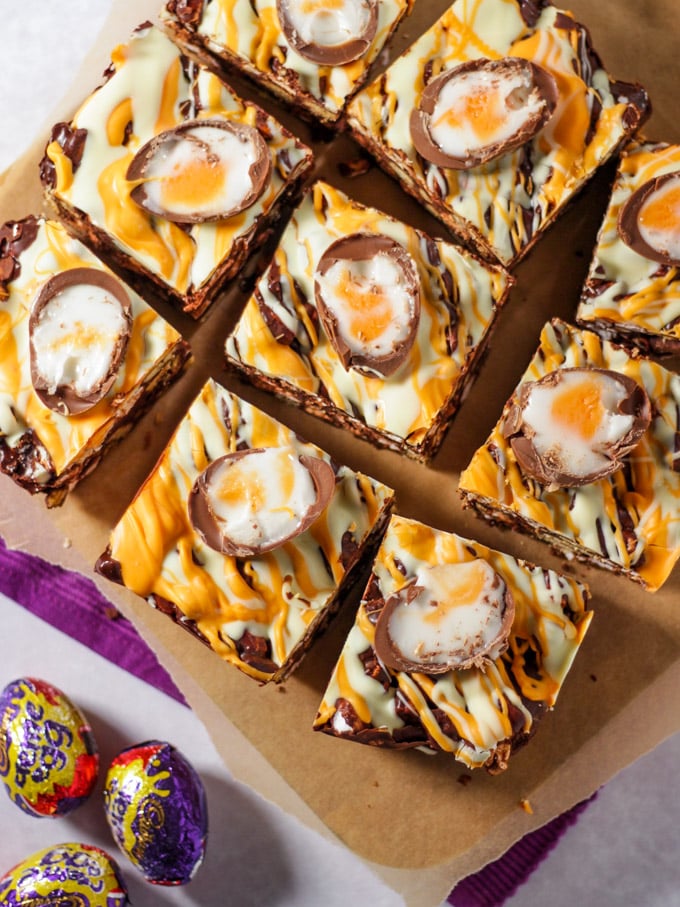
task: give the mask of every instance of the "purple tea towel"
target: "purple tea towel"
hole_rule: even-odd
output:
[[[0,537],[0,591],[35,615],[74,638],[114,663],[181,702],[186,701],[156,657],[131,624],[100,592],[95,584],[87,578],[54,565],[27,553],[9,549]],[[447,900],[454,907],[499,907],[528,877],[590,801],[586,801],[541,828],[525,836],[498,860],[459,882]]]
[[[455,907],[500,907],[526,880],[553,848],[568,828],[575,823],[580,815],[596,795],[589,798],[540,828],[526,835],[510,848],[502,857],[486,866],[480,871],[461,880],[448,897],[448,902]]]
[[[184,698],[168,674],[133,626],[100,592],[92,581],[81,575],[56,566],[27,553],[8,548],[0,537],[0,591],[34,614],[117,665],[183,703]]]

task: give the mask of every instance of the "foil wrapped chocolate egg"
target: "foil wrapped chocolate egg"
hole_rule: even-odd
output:
[[[77,843],[65,843],[49,847],[34,854],[15,866],[0,879],[0,903],[6,907],[123,907],[129,903],[127,890],[116,862],[102,849],[89,845]]]
[[[43,680],[27,677],[12,681],[0,694],[0,776],[11,799],[23,812],[39,817],[56,817],[72,812],[88,798],[96,782],[99,765],[97,747],[90,727],[84,715],[62,691]]]
[[[203,861],[207,834],[207,808],[204,787],[195,769],[179,751],[167,742],[153,740],[124,749],[111,763],[106,779],[104,791],[105,812],[113,836],[120,848],[149,882],[161,885],[183,885],[190,881]]]

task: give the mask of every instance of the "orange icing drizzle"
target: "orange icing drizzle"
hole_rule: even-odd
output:
[[[133,119],[132,99],[128,97],[121,101],[110,114],[106,124],[107,139],[110,145],[115,146],[122,145],[124,141],[126,129],[128,125]]]

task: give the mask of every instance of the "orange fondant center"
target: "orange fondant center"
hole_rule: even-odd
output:
[[[355,337],[362,342],[369,343],[376,341],[385,331],[393,318],[393,310],[389,300],[382,288],[373,284],[369,285],[355,278],[348,270],[343,276],[339,290],[351,314],[349,328],[351,335]]]
[[[661,192],[654,193],[644,204],[640,212],[639,223],[649,229],[665,231],[671,233],[680,231],[680,181],[674,185]]]
[[[578,434],[586,440],[593,438],[600,427],[604,413],[604,408],[601,397],[601,390],[599,384],[591,380],[585,380],[571,386],[567,387],[556,394],[551,410],[553,418],[569,432]]]
[[[189,207],[197,210],[209,204],[217,198],[226,184],[227,172],[223,162],[212,160],[207,156],[192,157],[187,164],[175,167],[172,173],[162,179],[162,194],[164,206],[169,210],[178,207]]]
[[[478,91],[465,96],[450,108],[443,112],[433,125],[436,127],[443,124],[451,128],[456,128],[460,122],[467,122],[481,142],[490,142],[497,136],[505,121],[504,110],[504,102],[499,103],[498,92],[494,90],[493,97],[489,91]]]

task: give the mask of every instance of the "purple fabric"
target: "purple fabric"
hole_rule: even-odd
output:
[[[553,848],[567,829],[576,822],[577,818],[594,797],[584,801],[542,827],[522,838],[501,857],[478,872],[461,880],[449,896],[447,901],[454,907],[499,907],[515,892]]]
[[[129,621],[104,597],[89,579],[48,563],[30,554],[9,549],[0,537],[0,591],[34,614],[129,672],[181,702],[186,701],[160,663]],[[586,801],[519,841],[500,859],[458,883],[447,900],[454,907],[500,907],[528,877],[590,801]]]
[[[83,576],[58,567],[27,553],[9,549],[0,537],[0,591],[39,617],[114,663],[181,702],[186,702],[168,674],[134,628],[99,591],[93,582]]]

